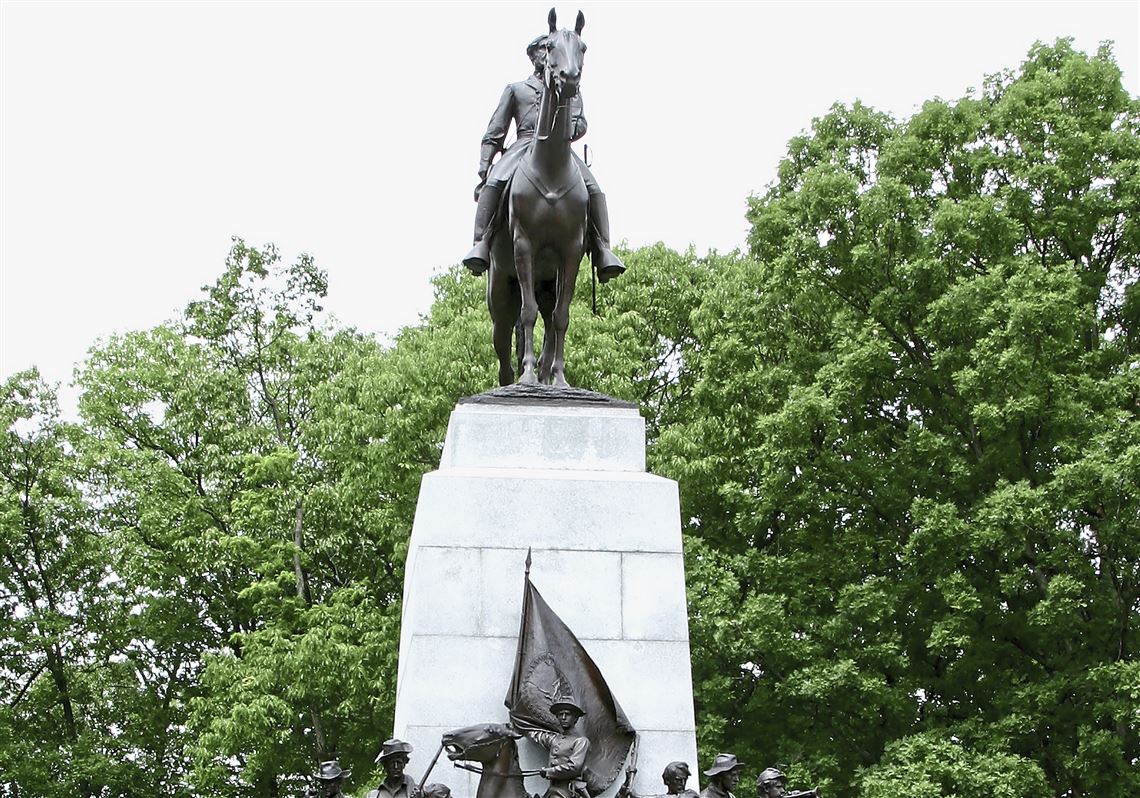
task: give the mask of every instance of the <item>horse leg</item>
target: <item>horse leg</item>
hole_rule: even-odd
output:
[[[551,378],[551,372],[554,360],[555,338],[553,323],[553,315],[556,297],[555,291],[551,290],[548,284],[544,284],[536,296],[539,312],[544,322],[544,331],[543,344],[539,362],[539,381],[544,384],[550,384]]]
[[[533,251],[531,243],[516,225],[514,240],[514,249],[515,267],[519,288],[521,307],[519,315],[522,335],[519,384],[536,384],[538,380],[535,371],[536,365],[533,342],[534,329],[538,314],[535,292],[533,265]]]
[[[492,336],[494,348],[499,361],[499,386],[511,385],[514,381],[515,374],[512,368],[512,341],[516,320],[519,314],[520,300],[517,286],[513,284],[509,276],[493,268],[488,276],[487,297],[492,323]]]
[[[568,387],[564,372],[564,351],[566,335],[569,324],[570,307],[573,296],[582,253],[576,247],[566,247],[573,251],[564,255],[558,283],[558,288],[553,315],[554,360],[552,368],[553,386]]]

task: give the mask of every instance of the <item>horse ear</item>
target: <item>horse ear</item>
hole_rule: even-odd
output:
[[[548,14],[548,18],[549,32],[552,33],[556,32],[557,26],[556,9],[552,7]]]
[[[580,35],[584,27],[585,23],[585,18],[583,12],[579,10],[577,14],[575,28],[575,33]]]

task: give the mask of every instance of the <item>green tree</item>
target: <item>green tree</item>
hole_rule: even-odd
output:
[[[792,143],[772,188],[749,203],[751,257],[719,272],[693,316],[698,345],[687,360],[695,374],[689,418],[662,434],[657,461],[681,482],[688,549],[695,675],[702,751],[725,746],[756,762],[789,762],[793,780],[845,794],[879,795],[889,774],[897,791],[936,795],[974,794],[992,780],[948,781],[934,775],[936,760],[1010,762],[1011,795],[1062,794],[1130,795],[1139,790],[1134,636],[1140,603],[1140,517],[1137,513],[1137,281],[1140,251],[1140,107],[1124,90],[1108,48],[1089,58],[1062,41],[1035,47],[1020,70],[989,78],[980,94],[951,103],[935,100],[901,124],[860,104],[835,107]]]
[[[360,459],[337,460],[325,436],[338,423],[340,374],[379,352],[374,342],[350,331],[329,331],[316,326],[325,277],[306,256],[285,266],[273,248],[255,249],[237,241],[221,278],[174,323],[116,338],[93,352],[81,377],[81,411],[89,430],[83,452],[100,476],[101,522],[116,541],[116,569],[135,593],[132,637],[138,658],[175,675],[177,717],[170,726],[174,758],[198,790],[219,795],[275,795],[300,774],[312,773],[316,762],[337,754],[349,761],[368,761],[373,742],[384,737],[386,674],[394,672],[398,588],[373,576],[394,560],[393,546],[365,526],[364,516],[384,501],[382,496],[356,495],[351,479]]]
[[[82,474],[74,456],[75,428],[61,421],[55,394],[34,369],[14,375],[0,387],[0,629],[0,742],[4,763],[0,795],[21,796],[108,795],[125,795],[155,782],[125,755],[129,751],[145,763],[154,750],[141,730],[119,727],[114,697],[132,708],[140,705],[140,696],[132,689],[131,676],[112,656],[117,653],[107,642],[106,633],[120,620],[114,613],[115,580],[82,489]]]

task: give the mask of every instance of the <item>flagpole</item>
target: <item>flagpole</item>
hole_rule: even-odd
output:
[[[519,642],[516,657],[514,677],[512,681],[512,688],[519,689],[522,683],[523,673],[523,662],[522,651],[525,627],[530,603],[530,570],[532,562],[532,551],[529,546],[525,561],[524,588],[520,618]],[[514,710],[513,705],[508,710]]]

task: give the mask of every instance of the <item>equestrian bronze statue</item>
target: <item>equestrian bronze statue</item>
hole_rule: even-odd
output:
[[[585,46],[580,37],[586,19],[579,11],[574,31],[557,29],[555,9],[548,14],[549,33],[535,39],[527,49],[536,74],[506,88],[482,142],[474,247],[463,262],[476,275],[488,272],[487,298],[492,322],[494,347],[499,360],[499,381],[502,386],[515,382],[514,356],[517,352],[518,382],[565,385],[564,348],[570,308],[581,259],[587,251],[602,283],[626,270],[610,249],[608,214],[604,195],[586,165],[573,152],[570,145],[585,133],[586,127],[579,90]],[[540,313],[544,324],[542,355],[536,362],[534,351],[534,327]],[[503,144],[511,121],[516,125],[517,141],[492,165]]]

